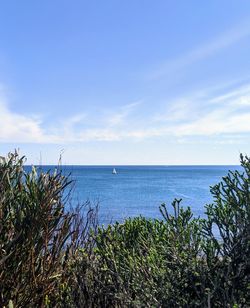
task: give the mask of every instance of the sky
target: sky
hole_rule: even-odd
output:
[[[92,1],[78,0],[24,0],[0,1],[0,155],[5,156],[8,152],[18,148],[30,164],[57,164],[61,154],[63,164],[94,165],[189,165],[239,164],[239,153],[250,154],[250,2],[243,0],[178,1],[160,0]]]

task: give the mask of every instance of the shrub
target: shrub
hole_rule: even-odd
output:
[[[0,161],[0,306],[37,307],[223,307],[249,307],[250,300],[250,158],[241,156],[242,171],[231,172],[218,184],[210,188],[214,201],[206,207],[207,219],[194,218],[191,209],[181,207],[181,200],[173,200],[172,211],[163,203],[160,207],[162,219],[148,219],[141,217],[127,219],[122,223],[97,227],[96,210],[88,207],[84,214],[81,206],[67,212],[64,205],[68,202],[68,190],[71,181],[59,171],[45,173],[35,168],[30,172],[23,170],[24,158],[19,158],[17,152]]]
[[[9,302],[18,307],[31,307],[47,305],[54,306],[67,286],[65,271],[68,263],[68,258],[76,251],[79,244],[83,245],[83,235],[89,223],[83,221],[73,213],[66,213],[64,206],[68,196],[65,191],[70,185],[70,179],[62,175],[60,171],[50,172],[45,173],[33,167],[31,172],[25,172],[24,167],[25,157],[20,158],[16,152],[9,154],[7,158],[1,158],[0,167],[0,307],[6,306]],[[85,229],[81,231],[79,222]]]
[[[160,208],[163,220],[153,220],[142,217],[128,219],[121,223],[99,228],[95,238],[95,248],[90,256],[78,259],[75,273],[77,280],[76,290],[85,290],[76,296],[76,306],[101,307],[243,307],[249,306],[250,283],[249,268],[250,254],[249,247],[250,239],[249,218],[250,206],[250,161],[248,157],[241,156],[241,163],[244,172],[231,172],[223,178],[222,182],[212,187],[211,192],[214,198],[213,203],[206,206],[207,219],[193,218],[190,208],[184,209],[180,205],[181,200],[175,200],[172,205],[174,214],[163,204]]]
[[[204,248],[209,270],[209,275],[212,298],[214,305],[222,303],[231,307],[235,304],[242,305],[246,305],[250,303],[250,159],[241,155],[240,158],[243,172],[235,171],[236,172],[229,171],[228,175],[224,177],[221,182],[211,188],[211,192],[214,199],[213,203],[206,206],[207,220],[203,220],[203,229],[206,241]]]
[[[140,306],[147,307],[178,307],[188,305],[201,305],[204,301],[204,296],[200,294],[203,290],[199,280],[204,273],[204,261],[200,258],[202,242],[200,220],[193,219],[190,208],[186,210],[179,207],[180,200],[175,200],[172,205],[175,211],[175,216],[169,214],[164,204],[160,207],[165,220],[153,220],[142,217],[127,220],[123,223],[117,223],[106,228],[99,228],[95,240],[95,247],[91,261],[88,266],[81,266],[81,258],[75,272],[78,277],[79,272],[84,279],[78,279],[79,286],[75,288],[82,291],[83,287],[88,291],[87,297],[76,296],[77,302],[76,306],[101,307],[136,307]],[[87,269],[83,274],[82,268]],[[197,274],[198,270],[201,274]]]

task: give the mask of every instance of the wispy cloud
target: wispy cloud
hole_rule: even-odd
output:
[[[12,112],[8,106],[6,100],[0,98],[0,115],[1,119],[0,132],[0,143],[53,143],[57,144],[80,143],[91,141],[104,141],[141,140],[159,137],[171,138],[181,142],[191,138],[202,137],[215,138],[216,142],[241,142],[250,136],[250,83],[234,86],[229,90],[223,88],[215,92],[208,89],[189,95],[176,98],[172,101],[166,103],[165,111],[161,110],[157,112],[158,106],[154,101],[155,108],[149,110],[144,102],[140,101],[135,102],[119,107],[114,111],[108,111],[106,110],[95,117],[95,114],[80,114],[66,118],[61,122],[54,121],[53,126],[49,128],[44,119],[21,114],[16,112]],[[144,117],[140,121],[135,121],[142,112]],[[91,125],[85,124],[91,122]]]
[[[167,106],[165,113],[158,114],[154,117],[155,125],[158,129],[152,131],[152,135],[162,136],[171,134],[176,137],[191,136],[221,136],[221,138],[228,134],[232,135],[241,134],[250,134],[250,84],[246,84],[237,87],[230,91],[221,89],[223,93],[215,95],[205,90],[202,95],[198,95],[194,94],[193,96],[181,97],[175,100]]]
[[[0,143],[48,143],[61,144],[78,142],[99,141],[113,141],[120,140],[129,136],[131,134],[122,129],[127,126],[129,120],[128,118],[133,112],[143,101],[138,101],[121,106],[115,111],[111,111],[102,114],[102,112],[95,117],[95,115],[87,115],[86,113],[74,115],[59,121],[55,119],[54,123],[49,125],[50,129],[49,130],[43,117],[36,117],[28,115],[24,115],[20,113],[11,111],[6,98],[0,97],[0,116],[1,120],[0,131]],[[89,123],[90,121],[93,122],[89,126],[85,124],[85,122]]]
[[[51,134],[47,134],[42,130],[41,125],[41,120],[30,116],[26,116],[21,114],[10,111],[6,102],[5,98],[0,98],[0,117],[1,121],[0,130],[0,142],[30,142],[35,143],[40,142],[55,143],[58,137]]]
[[[110,116],[107,121],[108,121],[109,126],[113,127],[119,125],[124,124],[124,123],[129,115],[139,106],[142,104],[142,100],[127,104],[119,108],[119,110],[114,113],[113,111]]]
[[[139,113],[146,107],[139,104],[123,106],[122,110],[127,110],[121,116],[120,121],[115,121],[110,125],[87,130],[83,131],[76,137],[78,141],[95,140],[99,140],[114,141],[127,139],[134,140],[140,140],[157,137],[182,138],[199,136],[204,137],[220,137],[220,143],[223,139],[228,141],[227,135],[230,135],[230,142],[233,142],[233,135],[239,142],[239,136],[244,135],[245,139],[250,133],[250,84],[246,84],[235,87],[230,90],[221,88],[219,93],[214,93],[208,89],[192,95],[177,98],[170,103],[166,103],[165,115],[162,111],[160,114],[149,112],[142,122],[133,123],[133,119],[134,113]],[[123,125],[120,127],[121,121]]]
[[[184,68],[196,62],[207,58],[208,57],[212,56],[217,53],[224,49],[229,47],[237,43],[241,40],[245,38],[250,36],[250,25],[249,20],[247,20],[238,25],[224,33],[223,33],[212,40],[194,48],[194,49],[188,51],[183,55],[177,58],[168,60],[168,61],[162,63],[159,68],[156,69],[148,74],[148,79],[157,79],[167,74],[169,74]]]

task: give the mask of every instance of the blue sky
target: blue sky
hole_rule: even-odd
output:
[[[62,151],[64,164],[237,164],[240,152],[250,154],[250,2],[241,0],[181,1],[109,1],[47,0],[39,1],[1,1],[0,21],[0,154],[4,155],[15,148],[27,155],[29,163],[39,164],[41,156],[43,164],[56,164]]]

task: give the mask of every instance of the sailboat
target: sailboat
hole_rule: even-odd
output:
[[[113,168],[112,174],[117,174],[117,172],[115,168]]]

